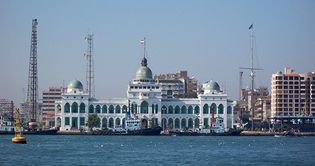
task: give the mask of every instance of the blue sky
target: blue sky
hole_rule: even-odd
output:
[[[194,1],[183,0],[179,1],[149,1],[145,0],[133,1],[60,1],[27,1],[1,0],[0,5],[0,79],[0,98],[7,98],[13,100],[17,103],[23,100],[27,89],[28,65],[30,46],[31,22],[33,18],[38,18],[38,53],[39,87],[40,93],[49,87],[59,87],[74,79],[80,79],[85,86],[85,76],[86,62],[83,55],[87,46],[84,36],[91,31],[94,35],[94,47],[96,94],[98,98],[119,97],[125,97],[128,82],[134,77],[142,56],[142,46],[138,41],[143,37],[147,37],[148,63],[154,74],[173,72],[180,70],[188,70],[190,76],[196,77],[201,83],[210,80],[215,80],[227,91],[231,99],[238,99],[238,79],[239,67],[249,66],[249,25],[253,23],[256,37],[255,66],[265,69],[258,72],[256,86],[265,86],[270,87],[271,74],[281,70],[286,66],[290,66],[298,72],[304,73],[315,70],[315,1],[294,1],[288,0],[268,1],[208,1],[204,0]],[[248,86],[247,77],[243,85]],[[249,73],[245,73],[246,78]]]

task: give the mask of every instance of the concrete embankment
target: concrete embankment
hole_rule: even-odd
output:
[[[271,132],[265,131],[267,132],[259,131],[242,131],[240,134],[240,136],[275,136],[273,135],[277,134],[279,133]],[[315,136],[315,132],[297,132],[299,133],[294,133],[293,137],[294,136]]]

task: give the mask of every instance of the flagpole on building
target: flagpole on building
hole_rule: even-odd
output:
[[[145,36],[143,40],[144,48],[144,59],[146,56],[146,41]]]

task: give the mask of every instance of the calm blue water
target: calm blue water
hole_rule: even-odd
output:
[[[13,144],[10,140],[12,135],[0,135],[0,166],[11,165],[315,165],[315,137],[285,137],[281,138],[269,137],[191,137],[153,136],[151,137],[145,136],[51,136],[27,135],[28,144]]]

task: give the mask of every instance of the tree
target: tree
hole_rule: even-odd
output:
[[[87,125],[90,130],[92,130],[92,128],[100,125],[100,120],[97,115],[98,114],[91,114],[88,116],[88,120],[86,125]]]

